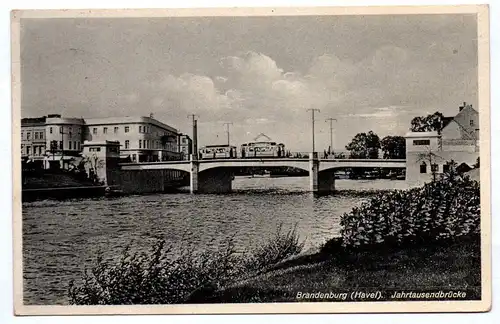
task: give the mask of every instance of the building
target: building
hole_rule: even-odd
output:
[[[411,132],[406,134],[406,161],[407,165],[406,174],[406,181],[411,182],[420,183],[432,180],[434,176],[441,174],[447,171],[449,162],[453,160],[459,165],[464,164],[469,167],[473,167],[479,156],[479,114],[472,106],[465,103],[460,107],[457,115],[453,117],[445,117],[443,120],[443,126],[440,131],[432,132]]]
[[[190,137],[188,135],[184,134],[179,134],[178,139],[178,151],[182,154],[181,159],[185,160],[190,158],[190,154],[192,154],[192,141]]]
[[[180,144],[183,140],[176,129],[157,120],[152,117],[127,117],[93,118],[88,119],[80,118],[63,118],[59,113],[38,118],[22,118],[21,123],[21,150],[23,159],[31,161],[39,161],[45,168],[54,167],[67,167],[69,163],[80,157],[83,149],[83,143],[102,142],[110,141],[119,143],[122,161],[138,162],[176,160],[181,159],[182,153]],[[190,145],[190,139],[186,142]]]
[[[122,158],[128,159],[132,162],[151,162],[171,160],[180,160],[180,153],[178,147],[178,139],[179,135],[176,129],[161,122],[151,117],[115,117],[111,118],[100,118],[86,119],[86,129],[85,140],[90,141],[118,141],[120,144],[120,150]]]
[[[38,118],[26,118],[22,120],[21,139],[21,155],[24,160],[30,160],[38,164],[43,164],[44,162],[46,150],[46,117],[42,117]]]
[[[120,160],[120,143],[117,141],[85,141],[83,145],[83,155],[89,157],[89,163],[85,163],[85,170],[91,180],[97,180],[104,183],[107,183],[109,170],[114,169]]]
[[[69,163],[74,159],[79,156],[82,148],[82,144],[84,140],[85,126],[85,122],[83,118],[64,118],[57,114],[52,115],[48,115],[45,122],[45,130],[46,136],[45,147],[46,153],[45,164],[45,168],[49,168],[51,164],[55,167],[60,163],[60,167],[66,168]]]

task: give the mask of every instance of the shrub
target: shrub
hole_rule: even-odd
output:
[[[428,183],[421,187],[408,190],[400,190],[378,194],[359,207],[353,208],[351,212],[344,214],[341,219],[341,242],[343,247],[356,248],[384,244],[394,246],[419,243],[452,240],[462,237],[479,233],[480,225],[480,214],[479,183],[471,180],[468,176],[457,175],[450,177],[445,177],[438,181]]]
[[[184,249],[175,252],[171,247],[167,247],[164,241],[158,241],[153,247],[149,254],[141,253],[130,253],[128,248],[124,250],[118,263],[113,263],[104,260],[102,253],[98,253],[95,264],[85,271],[82,282],[78,286],[74,282],[70,283],[68,293],[71,304],[84,305],[120,305],[143,304],[167,304],[195,302],[204,299],[215,291],[236,281],[259,273],[268,267],[301,252],[304,243],[300,243],[295,228],[284,234],[280,226],[275,236],[267,243],[261,245],[255,252],[240,254],[236,252],[232,239],[222,245],[215,251],[206,251],[197,253],[192,249]]]
[[[278,263],[298,254],[302,251],[305,242],[301,242],[297,233],[297,224],[287,232],[282,232],[282,225],[280,224],[277,229],[275,234],[267,241],[260,245],[252,251],[248,251],[245,253],[246,257],[244,258],[243,265],[247,270],[251,270],[253,272],[261,272]]]

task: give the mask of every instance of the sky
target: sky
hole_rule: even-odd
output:
[[[316,149],[321,150],[330,144],[329,118],[335,118],[333,133],[334,148],[341,149],[358,133],[372,130],[380,136],[403,135],[409,130],[411,118],[439,111],[448,116],[458,114],[458,107],[465,101],[477,108],[477,32],[475,15],[453,15],[335,16],[144,18],[99,18],[21,19],[21,73],[22,91],[21,112],[23,117],[35,117],[57,112],[67,117],[149,116],[152,112],[155,118],[186,133],[191,134],[189,113],[199,116],[199,145],[226,143],[225,123],[230,122],[231,143],[237,145],[250,141],[262,133],[296,151],[311,151],[311,108],[317,109],[315,125]]]

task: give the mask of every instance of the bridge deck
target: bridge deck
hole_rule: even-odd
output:
[[[213,168],[224,167],[292,167],[308,170],[310,161],[308,158],[238,158],[231,159],[215,159],[199,160],[200,170],[201,171]],[[355,168],[359,167],[376,168],[406,168],[406,160],[402,159],[319,159],[320,171],[339,168]],[[167,169],[180,170],[189,172],[191,168],[191,161],[183,160],[185,161],[140,162],[142,163],[124,163],[119,165],[125,170]]]

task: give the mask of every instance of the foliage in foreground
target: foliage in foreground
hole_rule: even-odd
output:
[[[73,282],[70,283],[68,293],[71,304],[84,305],[121,305],[144,304],[166,304],[194,302],[232,282],[258,274],[269,267],[300,253],[304,244],[300,242],[295,228],[287,232],[283,232],[281,225],[274,236],[267,242],[262,244],[253,252],[237,253],[231,240],[214,251],[196,253],[191,249],[185,249],[174,252],[163,240],[156,243],[149,254],[131,253],[127,249],[122,253],[120,261],[116,263],[105,261],[102,254],[98,255],[95,263],[91,269],[86,270],[82,282],[78,285]]]
[[[440,180],[428,183],[421,187],[408,190],[400,190],[381,193],[373,197],[367,202],[343,215],[341,219],[341,233],[340,244],[347,248],[359,248],[383,244],[393,246],[401,246],[410,244],[449,241],[478,234],[480,230],[480,187],[478,182],[472,180],[466,175],[449,174]]]

